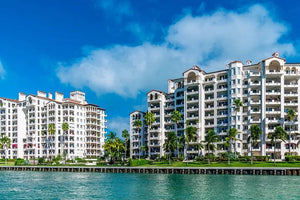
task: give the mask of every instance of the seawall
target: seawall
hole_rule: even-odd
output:
[[[30,171],[53,172],[82,172],[105,173],[135,173],[158,174],[221,174],[244,175],[295,175],[300,176],[300,168],[247,168],[249,167],[241,168],[237,168],[229,167],[219,168],[215,167],[209,168],[184,167],[108,167],[74,166],[1,166],[0,171]]]

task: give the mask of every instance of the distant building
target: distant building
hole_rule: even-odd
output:
[[[203,150],[199,151],[196,147],[196,143],[204,140],[208,130],[213,129],[220,137],[222,141],[216,144],[217,148],[215,154],[221,153],[227,151],[223,144],[227,134],[226,130],[231,128],[236,127],[240,133],[236,136],[240,139],[234,144],[236,151],[243,155],[250,155],[250,147],[247,143],[247,139],[250,133],[249,130],[251,125],[256,124],[261,128],[263,133],[259,144],[253,150],[255,155],[267,155],[273,158],[274,147],[272,147],[271,142],[267,137],[269,133],[274,132],[276,126],[282,125],[289,135],[291,132],[291,141],[289,144],[289,139],[285,142],[276,141],[276,159],[284,159],[285,154],[291,149],[292,155],[299,155],[300,151],[296,145],[298,141],[296,134],[299,130],[299,109],[300,63],[286,63],[285,59],[279,57],[279,53],[276,52],[269,58],[263,60],[255,64],[248,60],[246,65],[239,61],[234,61],[228,64],[226,69],[207,73],[197,66],[194,66],[183,73],[181,78],[168,80],[168,93],[160,91],[153,90],[148,93],[148,111],[154,113],[156,120],[148,134],[145,130],[143,133],[147,138],[148,152],[151,158],[160,157],[164,155],[163,145],[165,141],[167,133],[175,130],[175,125],[170,116],[174,110],[178,110],[182,115],[182,119],[179,123],[178,128],[178,136],[185,135],[185,130],[187,126],[193,126],[197,128],[198,142],[190,142],[187,152],[188,157],[191,158],[207,153]],[[296,113],[296,119],[290,123],[287,118],[287,109],[293,109]],[[233,101],[239,98],[243,103],[243,107],[236,113]],[[130,115],[131,125],[130,131],[131,141],[134,136],[132,124],[133,117],[137,111]]]
[[[19,99],[15,100],[6,98],[0,98],[0,130],[2,135],[8,136],[11,140],[11,146],[8,150],[8,158],[18,158],[31,159],[44,157],[45,158],[53,158],[59,155],[66,155],[67,159],[90,157],[99,157],[104,155],[103,147],[106,130],[106,118],[105,109],[101,108],[97,105],[88,103],[85,99],[85,93],[80,91],[74,91],[70,93],[70,98],[64,98],[63,93],[55,92],[55,100],[51,93],[47,94],[39,90],[36,95],[31,94],[27,95],[23,93],[19,93]],[[54,124],[55,130],[54,134],[50,135],[48,128],[49,124]],[[68,123],[69,128],[66,132],[62,128],[62,123]],[[1,157],[5,157],[5,152],[1,150]]]

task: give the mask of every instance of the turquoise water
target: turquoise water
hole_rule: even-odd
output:
[[[208,175],[189,175],[149,174],[112,174],[90,173],[45,172],[18,172],[2,171],[0,174],[0,199],[279,199],[283,200],[288,199],[300,199],[300,178],[295,176],[272,176]]]

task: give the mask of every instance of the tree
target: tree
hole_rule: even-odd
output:
[[[141,142],[140,139],[141,133],[140,133],[142,125],[142,122],[138,119],[134,121],[133,125],[137,130],[139,134],[139,158],[140,160],[141,149],[140,151],[141,146]]]
[[[7,151],[9,147],[10,149],[11,143],[10,137],[9,139],[6,135],[2,135],[1,139],[0,140],[0,148],[4,150],[5,152],[5,164],[7,164]]]
[[[49,124],[48,125],[48,135],[49,133],[48,144],[49,145],[48,147],[50,150],[50,143],[52,142],[51,137],[51,136],[55,134],[56,131],[55,124],[53,123]]]
[[[215,144],[214,143],[219,141],[219,138],[214,130],[209,130],[205,137],[206,147],[208,151],[208,163],[210,166],[210,150],[212,150],[212,152],[215,148]]]
[[[177,145],[176,144],[177,138],[174,132],[168,132],[167,136],[167,140],[165,142],[163,146],[164,150],[168,152],[169,162],[169,166],[171,163],[171,158],[172,152],[174,152],[176,148]]]
[[[127,129],[124,129],[122,132],[122,137],[124,138],[125,142],[125,161],[126,159],[127,150],[129,138],[130,136]]]
[[[51,135],[55,134],[56,130],[55,129],[55,124],[52,123],[48,125],[48,131],[49,135]]]
[[[296,115],[295,110],[291,109],[288,109],[287,114],[288,121],[290,122],[289,125],[289,155],[291,155],[291,125],[294,120],[296,117]]]
[[[262,132],[258,125],[252,125],[250,128],[250,134],[247,140],[248,144],[250,143],[251,153],[251,165],[253,165],[253,146],[257,145],[258,144],[258,140],[259,140],[262,133]]]
[[[197,128],[195,127],[189,126],[186,128],[186,132],[185,141],[187,145],[185,145],[185,160],[187,160],[187,149],[189,145],[190,141],[196,142],[194,141],[196,141],[197,133]]]
[[[153,113],[150,111],[149,113],[149,111],[145,114],[144,118],[147,126],[148,126],[148,131],[147,129],[148,135],[148,143],[150,140],[150,130],[152,125],[155,121],[155,117]],[[150,147],[149,149],[149,152],[148,153],[150,159]]]
[[[181,119],[181,115],[179,111],[176,110],[172,112],[172,121],[175,122],[175,126],[176,140],[178,144],[178,134],[177,130],[178,128],[178,124]],[[179,148],[177,145],[177,156],[179,159]]]
[[[235,127],[239,132],[237,124],[238,117],[237,116],[238,112],[240,112],[240,109],[243,105],[243,103],[241,99],[238,98],[234,100],[235,115]],[[235,139],[234,148],[236,148],[236,141]]]
[[[141,149],[143,153],[144,151],[143,155],[147,154],[144,152],[147,152],[148,148],[148,146],[147,145],[143,145],[142,147],[141,145]]]
[[[107,134],[107,138],[113,140],[116,138],[116,133],[112,132],[111,132]]]
[[[105,141],[104,148],[107,153],[110,157],[110,161],[112,164],[115,160],[115,158],[117,158],[121,159],[121,156],[123,152],[125,149],[124,141],[123,141],[119,138],[115,136],[115,133],[111,132],[110,131],[110,136],[112,136]]]
[[[237,134],[238,134],[238,130],[236,128],[232,128],[228,130],[227,131],[227,137],[225,138],[226,142],[225,144],[228,148],[228,165],[230,165],[230,155],[232,151],[232,145],[233,141],[236,141],[240,139],[236,138]],[[234,148],[234,153],[235,151],[235,146]]]
[[[66,145],[65,144],[64,140],[65,142],[65,135],[69,129],[69,124],[66,122],[65,121],[62,125],[63,135],[61,138],[61,142],[63,145],[62,146]],[[62,152],[61,152],[63,155],[63,149],[62,147]]]
[[[274,166],[276,166],[276,160],[275,162],[276,156],[275,156],[276,154],[276,150],[275,152],[276,148],[275,149],[277,140],[279,140],[283,142],[285,142],[286,138],[287,138],[287,134],[285,130],[284,130],[282,126],[277,126],[275,130],[275,132],[271,133],[268,134],[268,138],[271,139],[271,144],[273,145],[274,149]]]

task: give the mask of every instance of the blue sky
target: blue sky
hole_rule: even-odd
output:
[[[19,91],[29,94],[41,90],[47,92],[61,91],[65,94],[77,89],[85,91],[88,101],[99,105],[107,109],[108,119],[108,128],[120,134],[121,130],[128,127],[129,121],[129,113],[137,109],[146,110],[146,93],[152,89],[167,90],[167,79],[180,77],[182,72],[193,65],[197,65],[207,71],[224,69],[226,64],[234,60],[240,60],[244,62],[249,59],[256,62],[268,57],[275,51],[279,51],[282,57],[286,58],[288,62],[300,62],[299,48],[300,30],[299,20],[300,16],[298,1],[254,1],[243,0],[211,1],[182,0],[162,1],[157,0],[109,1],[94,0],[56,1],[35,1],[31,0],[23,1],[15,0],[11,1],[0,1],[0,80],[1,90],[0,97],[16,98]]]

